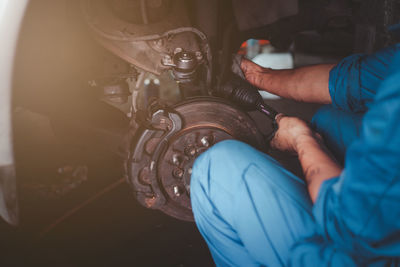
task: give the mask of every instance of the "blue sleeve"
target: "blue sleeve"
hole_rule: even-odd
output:
[[[371,55],[358,54],[347,57],[340,62],[330,71],[329,82],[329,89],[333,105],[338,108],[343,110],[355,112],[365,112],[370,106],[382,81],[386,78],[394,56],[400,54],[400,43],[379,51]]]
[[[318,243],[303,241],[294,247],[292,262],[304,260],[317,262],[317,266],[327,266],[334,262],[347,264],[341,266],[354,265],[358,266],[381,259],[387,260],[399,257],[400,249],[400,110],[400,54],[392,59],[391,68],[388,73],[388,78],[383,81],[363,120],[361,137],[349,147],[346,157],[344,170],[340,176],[326,181],[321,186],[317,200],[313,208],[313,212],[317,225],[316,234],[320,239]]]

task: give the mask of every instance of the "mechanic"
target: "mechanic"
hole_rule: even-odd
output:
[[[220,142],[204,153],[196,160],[191,179],[191,200],[196,223],[207,243],[217,266],[400,266],[400,43],[370,55],[351,55],[335,65],[318,65],[289,70],[273,70],[261,67],[248,60],[242,60],[241,67],[248,81],[259,88],[278,95],[300,101],[326,104],[314,115],[310,128],[307,123],[297,118],[277,115],[278,129],[270,144],[275,148],[297,154],[303,169],[305,181],[286,170],[274,159],[241,142],[232,140]],[[338,162],[344,162],[344,167]]]

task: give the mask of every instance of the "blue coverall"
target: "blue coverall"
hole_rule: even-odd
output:
[[[207,243],[217,266],[400,266],[400,43],[371,55],[355,55],[345,58],[330,71],[329,88],[333,105],[323,107],[314,116],[312,124],[323,136],[328,146],[344,163],[344,170],[339,177],[333,177],[322,184],[315,205],[311,202],[305,182],[288,171],[272,158],[243,143],[232,140],[220,142],[201,155],[195,162],[191,179],[191,200],[196,223]]]

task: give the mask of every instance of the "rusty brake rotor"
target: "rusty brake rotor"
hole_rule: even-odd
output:
[[[169,215],[182,220],[193,221],[190,200],[190,178],[193,164],[196,158],[214,144],[227,139],[235,139],[240,140],[260,149],[265,146],[263,136],[252,119],[244,112],[231,103],[219,98],[211,97],[196,97],[178,104],[170,108],[160,108],[151,115],[151,119],[147,125],[143,125],[137,130],[132,142],[130,158],[128,162],[128,172],[129,180],[133,187],[139,202],[146,207],[160,210]]]

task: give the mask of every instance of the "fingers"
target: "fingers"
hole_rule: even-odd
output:
[[[242,58],[242,59],[240,63],[240,68],[241,68],[243,73],[246,74],[248,67],[249,60],[245,58]]]
[[[279,139],[277,135],[277,134],[276,132],[274,138],[270,141],[270,145],[272,148],[280,150],[279,143],[278,139],[279,141]]]
[[[280,120],[284,117],[286,116],[282,113],[278,113],[275,117],[276,124],[277,122],[279,126],[279,124]]]
[[[280,113],[275,118],[278,125],[278,129],[275,134],[274,138],[271,141],[271,146],[279,150],[291,152],[296,153],[296,143],[299,136],[305,136],[303,135],[311,136],[313,135],[312,131],[306,123],[302,120],[298,118],[285,116],[284,114]]]
[[[259,70],[263,68],[259,65],[246,58],[243,57],[240,63],[240,67],[245,75],[250,72],[252,72],[261,71]]]
[[[246,79],[244,71],[242,69],[241,65],[243,60],[243,56],[238,54],[234,54],[232,58],[232,64],[231,69],[233,73],[237,75],[242,79]]]

